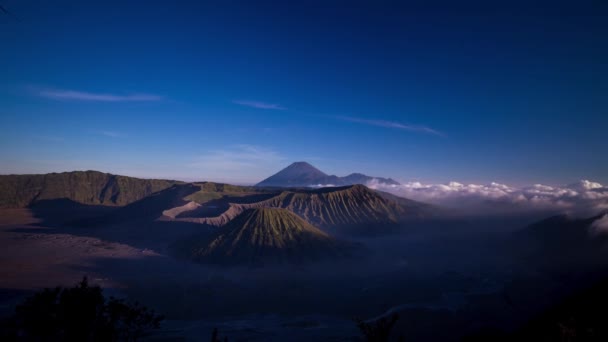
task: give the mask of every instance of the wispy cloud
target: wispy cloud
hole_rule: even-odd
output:
[[[125,134],[115,131],[99,131],[99,134],[103,135],[107,137],[116,138],[120,138],[125,137]]]
[[[441,132],[426,126],[420,125],[413,125],[390,121],[382,120],[373,120],[344,116],[337,116],[336,118],[340,120],[374,126],[396,129],[414,132],[424,133],[429,134],[445,137],[445,135]]]
[[[33,135],[33,138],[43,141],[50,142],[62,142],[66,140],[64,138],[59,136],[41,135]]]
[[[196,169],[199,173],[202,179],[223,181],[234,180],[241,182],[258,182],[280,168],[286,159],[276,151],[268,148],[252,145],[241,144],[226,147],[221,149],[209,150],[198,156],[187,166]]]
[[[104,93],[96,93],[72,90],[56,89],[39,89],[34,92],[39,96],[56,100],[90,101],[101,102],[147,102],[160,101],[164,99],[163,96],[150,94],[145,94],[141,93],[124,95]]]
[[[238,104],[244,106],[260,109],[279,110],[285,110],[288,109],[278,104],[268,103],[258,101],[240,100],[234,100],[233,103]]]
[[[265,163],[275,163],[284,159],[278,152],[265,148],[257,146],[241,144],[242,145],[235,145],[225,149],[212,150],[197,158],[196,162],[190,164],[193,166],[211,166],[216,169],[230,171],[244,171],[248,168],[255,167]]]

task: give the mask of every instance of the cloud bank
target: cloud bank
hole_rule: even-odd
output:
[[[539,184],[522,187],[514,187],[504,184],[493,182],[489,184],[464,184],[456,182],[450,182],[446,184],[424,184],[420,182],[411,182],[399,185],[390,185],[373,181],[369,183],[368,187],[392,193],[404,197],[452,208],[471,211],[475,211],[480,214],[534,211],[549,211],[579,213],[591,213],[608,208],[608,187],[596,182],[582,180],[576,183],[563,186],[550,186]]]
[[[95,93],[71,90],[47,89],[44,89],[37,91],[37,95],[46,98],[57,100],[93,101],[94,102],[144,102],[159,101],[163,100],[163,96],[148,94],[136,94],[122,95],[103,93]]]

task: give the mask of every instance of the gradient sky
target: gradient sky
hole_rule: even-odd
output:
[[[608,19],[606,1],[547,2],[546,6],[515,2],[496,7],[485,2],[454,5],[425,2],[291,2],[234,1],[195,5],[188,1],[134,2],[120,1],[52,1],[3,0],[0,4],[11,13],[0,12],[0,173],[35,173],[92,169],[132,176],[224,181],[239,183],[257,182],[294,161],[306,160],[328,173],[340,175],[356,172],[402,180],[563,184],[586,178],[608,184]]]

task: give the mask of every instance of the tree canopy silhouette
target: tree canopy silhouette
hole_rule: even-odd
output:
[[[395,324],[399,320],[399,315],[395,313],[389,317],[383,317],[375,321],[367,322],[357,318],[355,320],[356,324],[364,338],[368,342],[388,342],[391,334],[391,331]],[[399,341],[403,341],[403,337],[399,336]]]
[[[35,294],[16,307],[15,314],[3,323],[1,339],[5,341],[136,341],[146,334],[149,330],[159,328],[164,317],[137,303],[127,303],[123,300],[112,297],[106,300],[99,286],[90,286],[86,277],[73,288],[64,288],[46,289]]]

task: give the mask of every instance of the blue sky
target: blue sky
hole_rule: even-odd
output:
[[[232,2],[199,4],[183,1],[146,4],[134,1],[5,1],[0,2],[11,14],[0,13],[0,63],[0,173],[31,173],[91,169],[135,176],[222,181],[240,183],[257,182],[294,161],[306,160],[328,173],[340,175],[356,172],[402,180],[560,184],[586,179],[608,183],[607,139],[608,105],[608,7],[600,2],[530,4],[514,2],[498,7],[485,3],[461,2],[457,5],[392,2]]]

